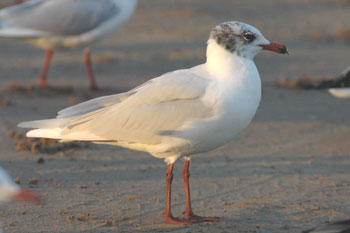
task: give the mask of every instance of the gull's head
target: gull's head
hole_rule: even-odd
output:
[[[41,201],[39,195],[38,195],[31,191],[20,187],[12,181],[11,177],[0,167],[0,203],[9,201],[14,200],[19,200],[29,202],[38,203]]]
[[[264,37],[260,31],[254,27],[250,25],[241,22],[235,21],[225,22],[218,25],[211,31],[210,36],[208,43],[214,42],[221,46],[227,51],[238,56],[252,59],[262,50],[267,50],[283,54],[289,53],[288,52],[287,48],[283,45],[279,43],[272,43]]]

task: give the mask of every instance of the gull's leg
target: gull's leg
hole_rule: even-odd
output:
[[[174,164],[170,164],[166,172],[166,205],[164,213],[164,219],[170,223],[173,224],[187,224],[191,223],[190,221],[176,218],[173,217],[171,211],[171,186],[173,178],[173,172],[172,174]]]
[[[186,207],[185,212],[184,212],[187,218],[192,222],[215,222],[219,221],[219,218],[217,217],[203,217],[195,215],[192,210],[191,205],[190,193],[189,182],[189,178],[190,174],[189,171],[190,159],[186,157],[183,169],[183,174],[184,186],[186,203]]]
[[[90,89],[93,90],[97,90],[97,85],[94,76],[93,70],[92,68],[90,54],[91,54],[89,49],[87,47],[84,51],[84,61],[86,68],[87,71],[89,76],[90,82]]]
[[[52,59],[53,54],[53,50],[49,49],[48,49],[46,53],[44,64],[39,78],[39,86],[42,87],[46,87],[46,78],[48,71],[51,59]]]

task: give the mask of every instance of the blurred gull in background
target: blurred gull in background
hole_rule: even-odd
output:
[[[341,80],[343,83],[349,85],[346,87],[330,88],[329,91],[332,95],[338,98],[350,98],[350,66],[346,69],[345,69],[337,79],[337,80]]]
[[[311,230],[304,231],[301,233],[350,233],[350,220],[344,220],[342,221],[338,221],[333,223],[325,224],[319,226],[315,228],[309,229]]]
[[[239,22],[234,21],[219,24],[211,32],[207,48],[207,62],[192,68],[170,72],[149,81],[129,91],[124,93],[97,98],[60,111],[56,119],[52,119],[21,123],[18,127],[29,128],[40,128],[32,130],[27,133],[27,137],[42,137],[59,139],[65,141],[90,141],[102,144],[110,144],[147,152],[158,158],[163,158],[168,165],[166,176],[166,207],[164,213],[164,219],[173,224],[184,224],[207,221],[218,221],[217,217],[199,217],[192,212],[189,188],[189,164],[191,155],[210,151],[228,142],[249,125],[259,105],[261,96],[261,80],[253,59],[262,49],[284,54],[288,51],[282,44],[269,42],[255,27]],[[171,211],[171,187],[173,176],[172,172],[174,163],[180,156],[185,158],[183,176],[185,187],[186,207],[185,214],[187,219],[173,218]]]
[[[7,174],[5,170],[0,167],[0,204],[13,200],[18,200],[35,203],[40,203],[40,196],[31,191],[26,189],[20,188],[17,184],[12,181],[11,177]],[[0,227],[0,233],[2,232],[1,225]]]
[[[46,78],[52,56],[55,49],[68,49],[80,47],[85,47],[94,42],[104,37],[112,34],[124,23],[132,16],[137,4],[137,0],[30,0],[18,5],[13,6],[0,10],[0,37],[8,38],[23,39],[36,46],[47,50],[46,57],[39,80],[39,87],[46,87]],[[90,80],[90,89],[97,89],[97,86],[91,64],[90,51],[86,48],[84,52],[84,60]]]
[[[13,182],[11,178],[6,172],[3,168],[0,167],[0,203],[2,203],[13,200],[20,200],[30,202],[39,202],[40,200],[39,196],[31,191],[26,189],[20,188],[17,184]]]

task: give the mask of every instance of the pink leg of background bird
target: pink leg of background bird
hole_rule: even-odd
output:
[[[40,73],[39,82],[39,86],[42,87],[46,87],[46,78],[48,71],[51,59],[52,59],[53,54],[53,50],[49,49],[48,49],[46,53],[45,59],[41,74]]]
[[[47,86],[46,81],[47,74],[49,69],[50,63],[54,52],[50,49],[48,49],[46,53],[45,59],[41,74],[39,78],[39,86],[41,87],[45,87]],[[91,90],[95,90],[97,89],[97,85],[94,77],[93,68],[92,70],[90,51],[89,49],[85,49],[84,52],[84,62],[89,76],[90,82],[90,88]]]
[[[91,90],[95,90],[97,89],[97,85],[94,77],[93,68],[92,70],[90,51],[87,47],[84,51],[84,60],[87,71],[89,76],[90,82],[90,88]]]

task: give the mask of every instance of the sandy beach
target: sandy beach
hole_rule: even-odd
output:
[[[241,1],[219,0],[140,0],[134,16],[117,34],[91,46],[97,82],[103,89],[92,93],[88,89],[88,78],[82,62],[82,50],[57,51],[53,59],[48,77],[48,84],[56,88],[44,91],[29,87],[37,83],[45,52],[19,40],[0,39],[0,163],[20,184],[41,194],[45,201],[41,206],[13,202],[0,206],[0,224],[7,233],[62,232],[178,232],[297,233],[324,222],[350,218],[350,99],[335,99],[325,90],[312,91],[277,88],[273,84],[283,78],[296,78],[303,74],[315,77],[335,77],[350,64],[350,5],[347,1],[335,0],[269,0],[265,1],[251,0]],[[201,215],[222,217],[219,223],[202,223],[183,226],[171,225],[162,220],[165,201],[165,179],[166,163],[147,154],[116,147],[83,143],[75,143],[64,146],[45,141],[29,141],[20,137],[27,131],[16,127],[19,122],[55,117],[58,110],[91,98],[124,91],[169,71],[190,67],[205,62],[205,49],[210,30],[219,22],[238,20],[255,26],[270,40],[288,45],[290,56],[286,56],[263,52],[255,58],[262,80],[262,101],[251,125],[234,140],[212,152],[193,156],[191,166],[191,192],[194,211]],[[175,217],[181,215],[185,204],[181,172],[183,164],[182,158],[175,165],[173,188],[173,209]]]

